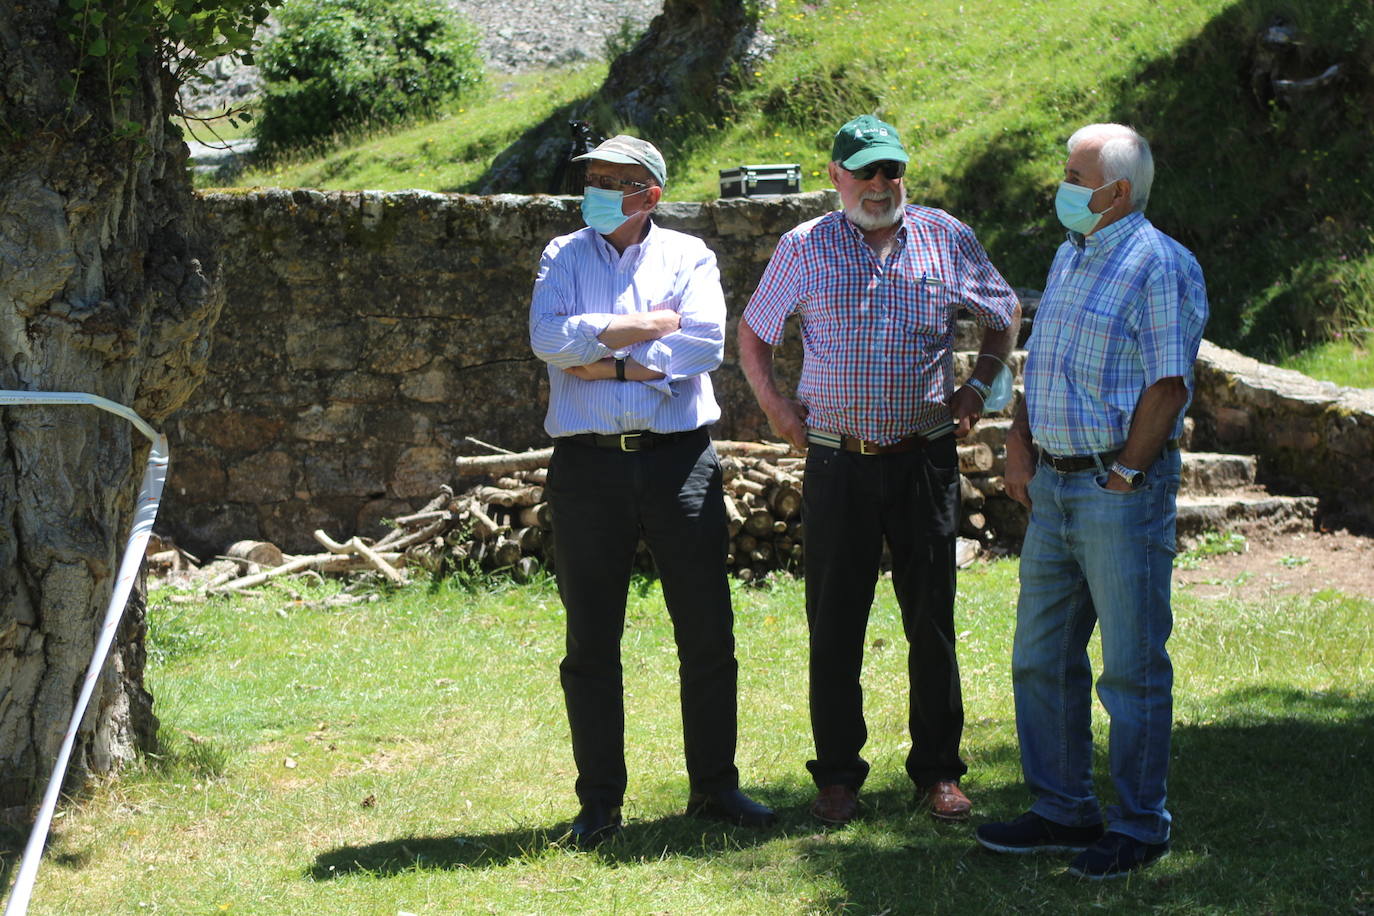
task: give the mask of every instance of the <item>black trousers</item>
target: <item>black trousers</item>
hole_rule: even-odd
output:
[[[556,575],[567,618],[566,655],[560,667],[578,775],[575,788],[579,801],[620,805],[627,781],[624,753],[624,711],[620,644],[624,626],[627,593],[636,545],[642,536],[655,560],[677,643],[686,765],[692,792],[714,792],[738,787],[735,763],[737,665],[734,653],[733,618],[726,573],[727,535],[720,464],[705,428],[698,433],[653,449],[633,453],[557,441],[549,467],[546,491],[554,516]]]
[[[954,631],[955,551],[959,504],[959,475],[955,440],[948,436],[923,448],[899,454],[868,456],[813,444],[808,449],[803,492],[804,503],[806,599],[810,638],[810,709],[817,757],[807,764],[818,787],[842,784],[857,790],[868,775],[869,765],[859,754],[867,738],[860,681],[866,629],[885,537],[891,551],[893,584],[907,640],[910,687],[909,727],[913,744],[906,760],[907,774],[919,785],[960,777],[968,770],[958,754],[964,717]]]

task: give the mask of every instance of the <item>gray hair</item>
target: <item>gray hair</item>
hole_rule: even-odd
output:
[[[1105,181],[1129,180],[1131,188],[1131,202],[1133,211],[1143,211],[1147,205],[1154,175],[1153,157],[1148,142],[1135,130],[1125,125],[1110,123],[1088,125],[1079,129],[1066,142],[1070,154],[1084,141],[1097,140],[1102,142],[1098,150]]]

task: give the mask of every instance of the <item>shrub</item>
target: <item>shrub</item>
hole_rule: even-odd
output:
[[[261,150],[268,152],[299,146],[366,124],[370,126],[391,124],[425,114],[480,84],[483,73],[476,29],[438,0],[287,0],[278,13],[279,30],[265,42],[259,55],[264,91],[256,132]]]

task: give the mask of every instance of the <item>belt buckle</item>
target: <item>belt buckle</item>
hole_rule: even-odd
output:
[[[641,450],[638,441],[642,436],[641,432],[619,434],[619,447],[622,452],[632,453]],[[634,447],[629,447],[632,443]],[[633,440],[632,442],[626,440]]]
[[[860,439],[859,442],[860,448],[859,453],[863,455],[875,455],[880,453],[878,449],[881,447],[876,446],[871,451],[869,448],[870,443],[865,440]]]

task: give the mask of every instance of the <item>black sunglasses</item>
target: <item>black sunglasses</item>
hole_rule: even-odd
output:
[[[872,179],[879,170],[888,180],[895,180],[903,177],[906,169],[906,163],[888,160],[871,163],[857,169],[846,169],[853,178],[860,181],[867,181]]]

